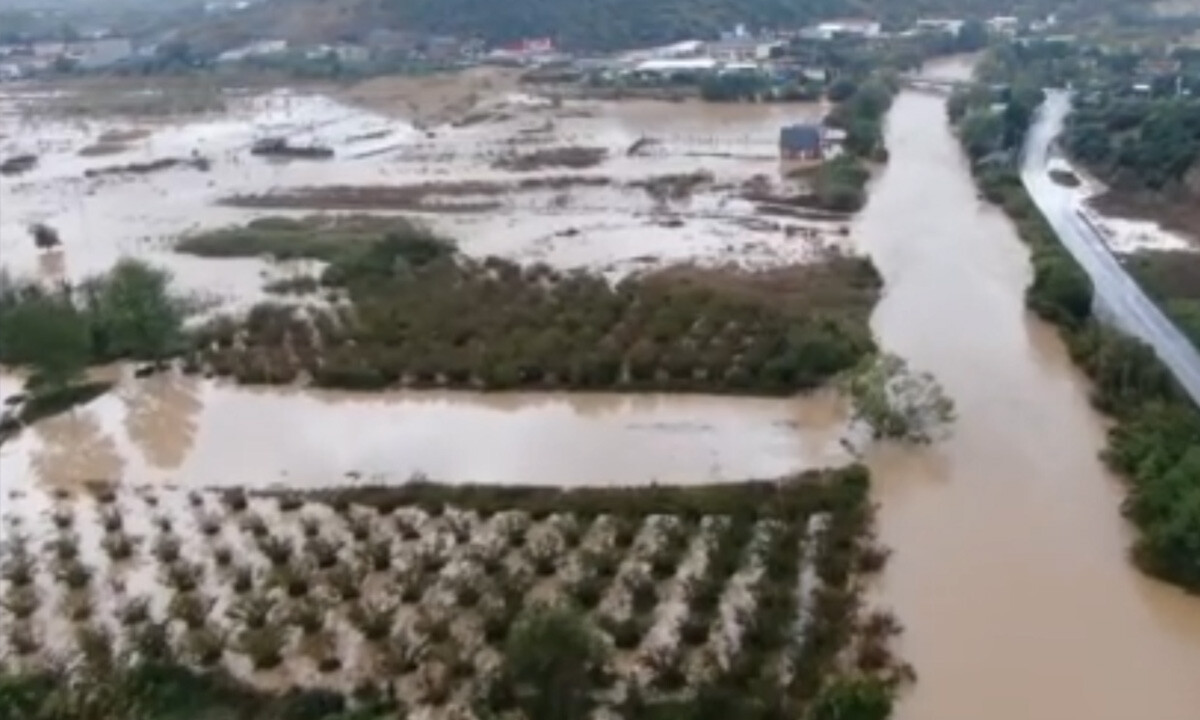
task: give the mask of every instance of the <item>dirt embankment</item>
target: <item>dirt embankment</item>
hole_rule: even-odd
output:
[[[385,114],[407,118],[419,127],[429,127],[457,122],[468,116],[482,99],[517,91],[520,72],[512,68],[478,67],[459,72],[440,73],[426,76],[390,76],[373,78],[336,93],[337,99]]]

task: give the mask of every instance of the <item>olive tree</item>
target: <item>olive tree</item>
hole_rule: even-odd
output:
[[[87,290],[105,352],[111,356],[153,360],[162,360],[177,348],[181,338],[183,317],[182,304],[171,294],[169,273],[133,259],[123,259],[106,275],[93,281]]]
[[[90,330],[86,317],[64,296],[46,294],[30,297],[5,309],[0,320],[0,344],[4,345],[4,361],[30,368],[49,389],[58,389],[68,384],[79,375],[89,362],[92,350]]]
[[[885,720],[891,716],[893,702],[890,690],[879,681],[867,679],[846,679],[834,682],[823,689],[813,701],[805,716],[805,720]]]
[[[571,609],[558,606],[537,606],[525,611],[517,619],[510,631],[504,647],[505,676],[512,685],[517,702],[527,717],[542,720],[583,720],[590,716],[597,675],[605,666],[607,659],[607,647],[581,614]]]
[[[843,380],[842,386],[853,405],[853,420],[869,427],[875,439],[893,439],[917,442],[930,442],[938,431],[954,419],[954,404],[931,374],[912,371],[905,360],[893,354],[887,353],[873,356],[862,363]]]

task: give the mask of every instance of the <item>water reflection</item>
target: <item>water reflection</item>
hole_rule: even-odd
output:
[[[326,485],[355,480],[400,482],[419,472],[443,481],[545,484],[594,484],[693,483],[779,476],[809,468],[844,464],[852,459],[841,445],[846,411],[833,392],[786,399],[734,398],[712,396],[519,393],[394,392],[369,395],[287,389],[252,389],[165,375],[139,380],[126,377],[115,393],[76,411],[123,461],[122,479],[136,484],[170,482],[198,485]],[[9,442],[0,470],[10,477],[54,478],[87,461],[69,454],[32,460],[40,450],[29,433]]]
[[[26,436],[34,442],[29,455],[29,467],[41,482],[53,490],[78,491],[87,481],[120,479],[125,464],[113,440],[105,431],[96,415],[84,409],[66,413],[38,424]],[[8,485],[16,484],[17,478],[10,474],[2,473]],[[22,437],[16,443],[26,439]]]
[[[126,406],[124,425],[129,437],[138,448],[149,465],[164,470],[176,469],[182,464],[193,445],[197,429],[197,419],[202,407],[198,394],[198,382],[195,378],[171,373],[161,373],[137,382],[127,382],[119,389],[118,394]]]

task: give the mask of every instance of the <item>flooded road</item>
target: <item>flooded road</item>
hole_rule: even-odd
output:
[[[123,383],[115,392],[69,414],[41,422],[0,448],[0,473],[10,486],[19,480],[69,490],[89,479],[119,478],[131,484],[175,483],[189,486],[274,485],[318,487],[350,482],[402,482],[419,473],[446,482],[578,485],[692,483],[774,477],[804,469],[844,464],[850,460],[840,443],[843,408],[832,393],[788,400],[700,396],[515,394],[493,395],[430,392],[357,395],[325,392],[247,389],[177,376],[165,376]]]
[[[1125,559],[1130,537],[1119,516],[1120,485],[1096,457],[1105,443],[1105,425],[1087,402],[1088,389],[1052,328],[1026,314],[1022,295],[1031,273],[1027,252],[1002,212],[978,200],[967,168],[947,125],[943,98],[910,92],[900,95],[892,111],[886,136],[891,158],[853,232],[874,258],[886,281],[885,295],[872,320],[882,345],[937,376],[957,403],[959,418],[949,441],[928,449],[875,448],[871,454],[883,541],[896,550],[881,588],[883,603],[892,607],[907,628],[899,651],[917,669],[919,682],[898,711],[898,720],[1059,720],[1063,718],[1189,720],[1200,717],[1200,600],[1145,579]]]

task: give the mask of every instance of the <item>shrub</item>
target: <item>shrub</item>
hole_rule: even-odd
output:
[[[283,650],[286,644],[286,640],[283,633],[277,626],[260,626],[245,630],[238,636],[238,651],[248,656],[255,670],[268,670],[279,666],[283,661]]]

